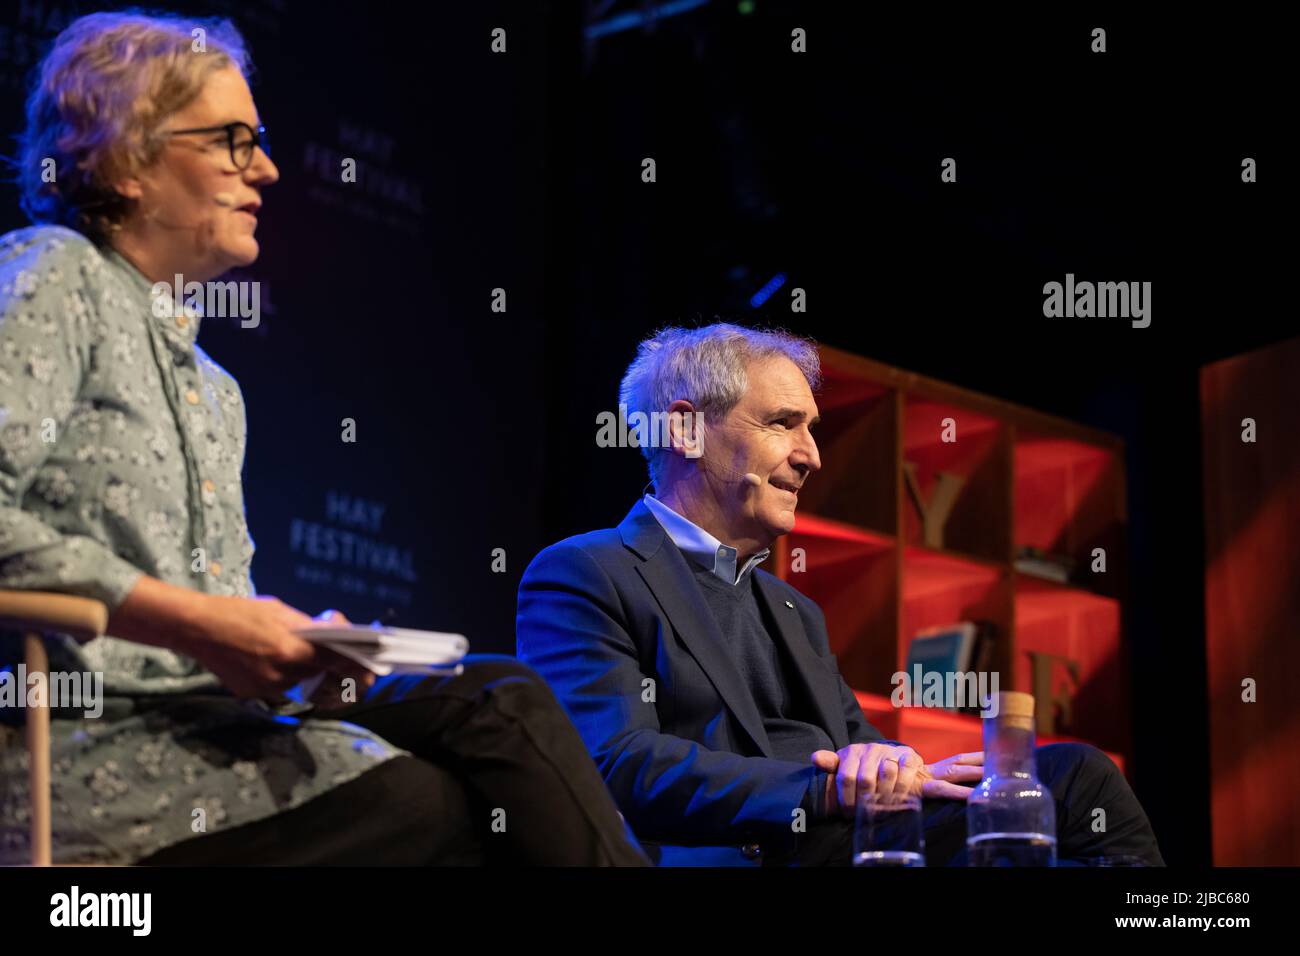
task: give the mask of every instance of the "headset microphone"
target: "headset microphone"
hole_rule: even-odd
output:
[[[705,470],[712,472],[723,480],[757,488],[762,487],[763,481],[758,474],[751,472],[741,473],[710,464]],[[697,459],[701,467],[705,467],[703,458]]]
[[[218,192],[213,197],[215,202],[219,205],[226,207],[233,207],[235,204],[235,198],[233,194],[226,192]]]

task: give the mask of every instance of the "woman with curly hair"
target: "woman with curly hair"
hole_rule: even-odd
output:
[[[509,657],[470,657],[461,676],[381,678],[293,633],[316,619],[254,589],[241,479],[246,416],[239,386],[196,342],[202,315],[167,293],[177,275],[199,284],[256,260],[263,192],[280,178],[246,77],[249,65],[242,38],[230,23],[128,12],[82,16],[59,35],[41,64],[30,96],[18,163],[24,208],[36,225],[0,237],[0,588],[66,592],[100,600],[110,609],[106,636],[81,644],[66,635],[48,639],[52,671],[103,674],[103,714],[54,710],[52,767],[56,862],[175,863],[438,863],[511,862],[643,865],[646,861],[621,819],[572,724],[537,673]],[[0,750],[0,864],[27,858],[27,793],[19,749]],[[330,708],[285,696],[298,683],[325,672],[325,689],[355,680],[362,699]],[[0,635],[0,667],[18,661],[18,640]],[[21,708],[4,708],[0,722],[20,723]]]

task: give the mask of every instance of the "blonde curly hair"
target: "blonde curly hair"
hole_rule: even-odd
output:
[[[26,106],[26,129],[20,134],[17,177],[22,207],[34,223],[58,223],[75,229],[97,241],[105,241],[129,213],[133,202],[118,193],[111,184],[152,164],[167,141],[160,131],[166,119],[196,98],[210,74],[234,64],[246,78],[251,68],[242,35],[228,19],[194,19],[132,10],[81,16],[62,31],[38,66]],[[50,158],[55,162],[53,182],[46,172]]]

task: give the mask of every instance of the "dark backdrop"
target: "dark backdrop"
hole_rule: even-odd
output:
[[[1198,371],[1203,363],[1293,336],[1300,327],[1277,293],[1283,272],[1277,233],[1279,171],[1252,187],[1240,182],[1241,158],[1252,155],[1266,169],[1280,115],[1280,28],[1226,20],[1147,23],[1098,11],[1082,17],[954,17],[936,9],[909,22],[848,10],[848,5],[758,2],[747,16],[734,4],[711,4],[645,30],[617,33],[553,59],[554,90],[547,126],[572,145],[572,163],[558,163],[551,184],[556,208],[574,211],[547,224],[553,248],[578,250],[575,270],[557,252],[548,274],[548,328],[553,370],[547,394],[574,434],[586,435],[596,410],[614,408],[618,379],[640,336],[659,324],[727,317],[785,325],[835,346],[1117,433],[1126,439],[1135,784],[1171,865],[1210,863]],[[597,449],[575,443],[576,462],[546,468],[551,536],[617,521],[645,479],[635,454]],[[1051,322],[1042,317],[1042,285],[1071,272],[1081,279],[1152,281],[1152,326],[1106,321]],[[749,306],[751,295],[779,272],[788,280],[762,309]],[[657,158],[658,183],[642,184],[636,174],[645,155]],[[790,29],[808,30],[809,54],[790,55]],[[807,289],[808,314],[790,314],[788,289]],[[938,165],[949,155],[958,161],[958,183],[941,184]],[[1088,50],[1095,25],[1109,32],[1105,55]]]
[[[641,337],[663,324],[728,319],[784,325],[826,343],[1121,434],[1127,441],[1136,784],[1171,864],[1209,863],[1198,368],[1205,362],[1295,335],[1294,315],[1276,305],[1281,250],[1269,245],[1283,171],[1269,163],[1279,122],[1280,29],[1220,20],[1147,23],[1107,13],[1007,19],[928,13],[908,22],[855,13],[843,4],[709,2],[646,26],[586,37],[588,28],[643,9],[635,3],[440,3],[417,6],[265,0],[172,5],[179,13],[231,13],[248,38],[258,71],[253,87],[282,174],[261,215],[262,257],[247,276],[263,281],[263,324],[253,331],[224,320],[205,321],[200,343],[241,381],[250,410],[245,477],[258,587],[312,612],[332,605],[363,621],[391,607],[399,624],[464,631],[478,650],[513,651],[514,588],[531,555],[558,537],[618,522],[646,479],[637,452],[595,447],[596,414],[615,408],[617,382]],[[294,521],[349,529],[342,514],[326,512],[330,497],[381,503],[382,524],[354,532],[411,553],[414,581],[315,559],[294,547]],[[25,70],[68,18],[100,4],[19,0],[0,17],[0,128],[18,130]],[[1042,285],[1072,272],[1082,279],[1153,282],[1152,325],[1042,318]],[[778,272],[787,285],[758,310],[749,297]],[[338,183],[339,157],[362,162],[361,183]],[[12,193],[0,209],[0,229],[22,224]],[[1240,183],[1242,157],[1259,160],[1261,183]],[[808,313],[788,312],[790,287],[807,289]],[[808,54],[790,53],[790,29],[808,30]],[[1089,52],[1092,27],[1108,29],[1108,53]],[[939,162],[957,159],[958,183],[940,184]],[[507,53],[491,54],[489,30],[507,29]],[[656,158],[658,182],[641,183],[640,161]],[[342,418],[356,419],[358,442],[339,441]],[[489,308],[496,287],[508,294],[504,315]],[[493,571],[493,548],[505,549],[505,572]]]
[[[329,606],[365,622],[392,609],[396,624],[464,632],[477,649],[513,652],[514,596],[520,570],[545,539],[537,476],[543,444],[541,415],[517,413],[541,388],[543,229],[546,77],[544,9],[527,4],[509,12],[514,41],[508,56],[490,59],[487,34],[496,20],[489,4],[444,5],[436,26],[348,3],[173,3],[178,14],[231,15],[246,37],[256,69],[251,85],[282,179],[266,191],[258,232],[263,254],[245,276],[262,282],[262,323],[247,330],[235,319],[208,319],[201,326],[200,344],[240,381],[248,407],[249,435],[245,471],[246,504],[257,550],[252,571],[257,588],[313,613]],[[0,129],[18,132],[26,74],[45,44],[76,15],[122,5],[6,0],[0,26]],[[394,548],[411,573],[360,569],[343,558],[321,559],[325,527]],[[11,186],[0,209],[0,230],[25,224]],[[378,526],[349,521],[358,501],[383,507]],[[507,313],[490,313],[491,289],[507,288]],[[340,182],[343,157],[358,160],[357,183]],[[492,549],[505,548],[506,572],[491,573]],[[355,420],[357,442],[342,442],[344,418]],[[314,556],[306,531],[317,524]]]

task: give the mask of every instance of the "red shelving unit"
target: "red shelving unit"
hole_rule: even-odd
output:
[[[904,667],[910,640],[922,628],[965,620],[989,621],[997,628],[993,664],[1002,690],[1033,690],[1033,654],[1053,655],[1050,694],[1040,698],[1040,743],[1081,739],[1099,746],[1124,768],[1130,755],[1123,619],[1125,502],[1122,441],[1112,435],[830,348],[822,348],[824,386],[817,398],[823,421],[816,430],[823,466],[803,490],[795,529],[775,547],[768,568],[818,602],[826,616],[832,647],[869,720],[888,737],[904,740],[929,760],[982,747],[979,717],[935,709],[891,706],[892,675]],[[905,468],[910,470],[923,501],[929,503],[943,472],[963,482],[943,528],[941,547],[927,540]],[[1077,571],[1066,585],[1017,571],[1015,556],[1025,546],[1071,559]],[[1049,702],[1061,690],[1069,692],[1069,710]],[[1044,707],[1050,708],[1055,731],[1044,734]],[[1093,557],[1097,548],[1104,550],[1104,571]]]

